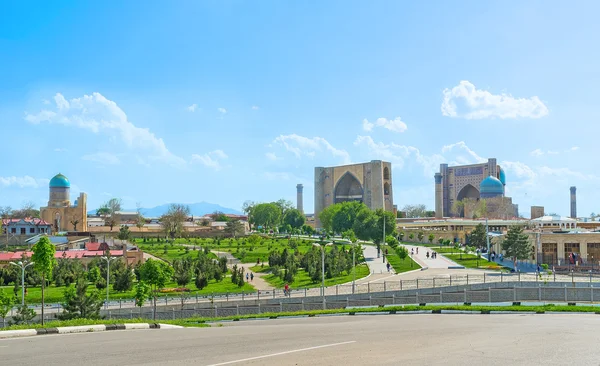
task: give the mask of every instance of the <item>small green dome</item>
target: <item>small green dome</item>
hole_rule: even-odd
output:
[[[68,179],[63,175],[59,173],[59,174],[55,176],[51,179],[50,184],[49,183],[50,188],[70,188],[70,183]]]
[[[505,171],[501,168],[500,167],[499,178],[499,179],[503,185],[506,185],[506,178]]]
[[[492,176],[489,176],[483,180],[480,185],[480,193],[482,194],[486,193],[495,194],[503,194],[503,186],[502,182],[498,179]]]

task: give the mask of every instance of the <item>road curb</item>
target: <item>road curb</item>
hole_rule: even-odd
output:
[[[86,333],[119,330],[129,330],[152,329],[171,329],[182,328],[184,327],[169,324],[151,323],[125,323],[121,324],[96,325],[76,326],[72,326],[52,328],[27,329],[21,330],[16,330],[0,331],[0,339],[4,339],[22,337],[26,337],[38,335],[61,334]]]

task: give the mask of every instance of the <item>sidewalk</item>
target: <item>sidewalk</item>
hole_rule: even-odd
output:
[[[436,250],[433,248],[423,247],[421,246],[419,247],[411,245],[403,245],[408,251],[410,255],[412,249],[413,253],[412,258],[423,267],[427,267],[431,269],[441,268],[446,269],[449,267],[461,267],[460,265],[450,260],[439,253],[437,257],[434,259],[431,258],[431,253]],[[427,253],[429,253],[430,257],[427,259]],[[418,248],[418,254],[416,253]]]
[[[365,260],[369,268],[370,274],[386,274],[390,275],[395,273],[392,267],[390,270],[388,273],[387,267],[382,254],[381,254],[378,259],[377,254],[377,247],[372,245],[363,245],[364,250],[363,252]]]

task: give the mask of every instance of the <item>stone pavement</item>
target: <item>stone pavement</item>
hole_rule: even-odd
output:
[[[383,260],[383,256],[381,254],[378,258],[377,253],[377,247],[372,245],[363,245],[363,252],[365,260],[371,274],[394,274],[393,268],[390,268],[390,272],[388,272],[386,265],[387,262]]]
[[[435,249],[419,246],[421,247],[410,245],[403,245],[408,251],[410,256],[412,250],[413,252],[412,258],[423,267],[427,267],[431,269],[436,268],[441,268],[448,269],[448,267],[460,267],[460,265],[448,259],[441,254],[438,253],[438,256],[434,259],[431,258],[431,254]],[[426,254],[429,253],[430,257],[428,259]]]
[[[241,264],[237,264],[238,268],[243,266],[245,272],[249,274],[252,273],[254,274],[254,279],[248,282],[250,284],[258,291],[269,291],[275,288],[265,281],[262,277],[266,275],[266,273],[260,273],[254,272],[250,270],[251,267],[256,266],[256,263],[243,263]]]

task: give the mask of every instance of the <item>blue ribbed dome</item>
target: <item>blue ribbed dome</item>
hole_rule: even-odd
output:
[[[506,178],[505,171],[501,168],[500,167],[499,178],[499,179],[503,185],[506,185]]]
[[[492,194],[503,194],[504,191],[502,182],[498,179],[492,176],[489,176],[483,180],[480,185],[480,194],[485,194],[483,193]]]
[[[59,173],[59,174],[55,176],[51,179],[50,184],[49,183],[50,188],[70,188],[70,183],[68,179],[63,175]]]

